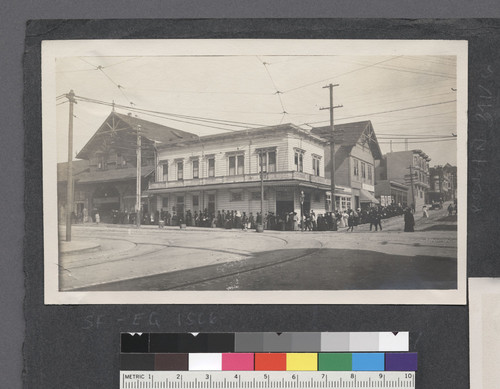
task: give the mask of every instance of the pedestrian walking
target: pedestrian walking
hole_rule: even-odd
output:
[[[315,231],[317,230],[317,221],[316,216],[314,210],[311,210],[310,218],[312,227],[312,230]]]
[[[344,226],[344,227],[348,227],[348,221],[349,215],[346,210],[343,210],[342,213],[342,219]]]
[[[413,215],[411,211],[412,210],[408,208],[405,210],[404,217],[404,232],[414,232],[414,225],[415,223]]]
[[[423,212],[423,218],[428,218],[428,212],[427,207],[425,204],[422,208]]]
[[[351,208],[348,212],[348,225],[347,232],[351,231],[352,232],[353,232],[354,226],[354,212]]]
[[[100,221],[100,216],[98,212],[96,212],[95,215],[95,220],[97,225],[99,225]]]
[[[382,232],[382,227],[381,223],[382,217],[382,212],[381,210],[377,210],[375,214],[375,230],[377,231],[378,227]]]
[[[374,207],[373,209],[371,209],[368,215],[369,220],[370,224],[370,231],[372,231],[372,227],[374,226],[375,227],[375,231],[377,231],[376,213],[376,211]]]
[[[298,231],[299,229],[299,218],[296,212],[293,212],[293,219],[292,217],[293,225],[293,229],[294,231]]]

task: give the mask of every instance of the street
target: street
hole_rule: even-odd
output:
[[[456,216],[449,217],[444,209],[429,211],[429,218],[422,218],[419,212],[415,216],[416,224],[414,233],[403,233],[403,217],[382,220],[383,231],[369,231],[369,224],[359,225],[353,233],[343,229],[336,232],[266,231],[260,234],[253,231],[229,230],[189,227],[185,230],[173,227],[142,226],[138,229],[131,225],[91,224],[73,226],[73,240],[69,243],[62,241],[65,226],[60,227],[60,291],[84,291],[221,290],[322,290],[457,289],[457,253]]]

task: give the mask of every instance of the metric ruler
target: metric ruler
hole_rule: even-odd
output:
[[[323,371],[120,371],[120,389],[269,389],[280,389],[293,388],[302,389],[343,388],[372,388],[415,389],[415,372],[373,371],[355,371],[349,372]]]

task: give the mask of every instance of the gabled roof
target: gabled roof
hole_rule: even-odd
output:
[[[129,168],[124,168],[104,170],[90,171],[84,172],[79,175],[75,177],[76,182],[80,184],[85,183],[89,184],[90,183],[106,182],[115,181],[129,180],[136,179],[137,175],[137,171],[135,167],[127,167]],[[141,169],[141,176],[146,177],[154,171],[154,167],[150,166],[142,166]]]
[[[89,169],[89,165],[88,161],[84,160],[73,160],[72,163],[73,177],[77,178],[76,177]],[[67,180],[68,162],[57,163],[57,182],[66,182]]]
[[[115,133],[126,133],[129,137],[135,135],[139,125],[142,137],[152,142],[156,142],[160,144],[166,144],[183,140],[194,140],[198,139],[198,135],[184,131],[165,126],[128,115],[121,114],[113,111],[106,119],[78,154],[76,158],[83,159],[89,159],[90,155],[101,147],[106,138],[110,139]]]
[[[359,142],[368,141],[372,153],[375,159],[381,159],[382,155],[371,121],[362,121],[356,122],[334,125],[335,131],[343,131],[342,135],[337,143],[344,147],[349,149],[356,145]],[[311,129],[311,133],[326,139],[330,139],[331,130],[331,126],[325,126],[321,127],[318,127]]]

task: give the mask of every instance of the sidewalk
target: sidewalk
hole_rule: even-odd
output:
[[[73,240],[69,242],[63,241],[65,240],[60,240],[59,246],[59,250],[60,254],[71,254],[89,252],[93,251],[100,250],[101,246],[99,243],[91,241],[83,241]]]

